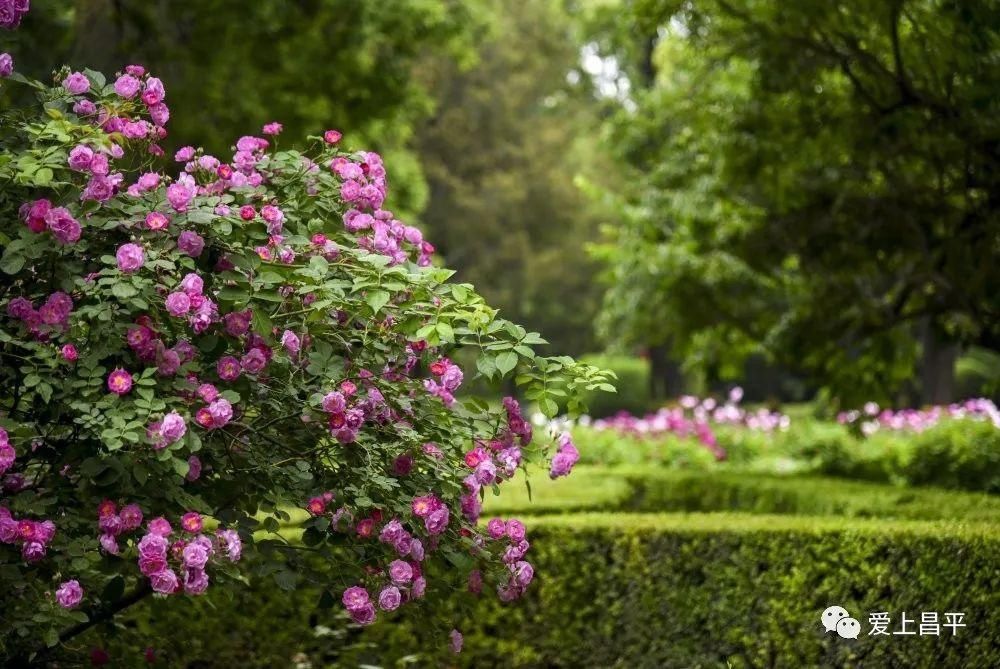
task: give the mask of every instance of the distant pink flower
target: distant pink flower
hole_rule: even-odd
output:
[[[285,330],[282,335],[281,342],[282,346],[290,353],[294,355],[299,353],[301,346],[300,338],[293,332],[289,330]]]
[[[437,535],[444,532],[449,522],[449,511],[447,505],[441,504],[434,510],[424,518],[425,529],[432,535]]]
[[[498,539],[502,537],[506,534],[506,524],[501,518],[492,518],[487,524],[487,532],[491,539]]]
[[[187,427],[183,418],[176,410],[165,415],[161,423],[159,434],[164,440],[166,444],[174,443],[180,439],[185,435]]]
[[[324,141],[328,144],[335,144],[339,142],[342,138],[342,134],[340,131],[331,129],[324,132]]]
[[[198,395],[204,402],[211,402],[218,398],[219,392],[215,386],[208,383],[200,385],[197,390]]]
[[[56,600],[61,607],[67,609],[72,609],[77,607],[83,599],[83,590],[77,580],[70,580],[61,584],[56,591]]]
[[[107,386],[110,392],[114,393],[120,396],[128,393],[131,389],[133,384],[132,375],[124,369],[118,368],[111,372],[107,380]]]
[[[68,159],[68,164],[70,168],[76,171],[85,171],[89,169],[94,158],[94,152],[89,146],[81,144],[73,148],[70,152]]]
[[[138,94],[142,84],[140,80],[130,74],[124,74],[115,81],[114,88],[115,92],[120,96],[127,99],[133,98]]]
[[[283,128],[282,124],[277,122],[270,122],[272,123],[265,124],[262,129],[262,133],[266,135],[272,135],[272,136],[280,134]]]
[[[368,592],[363,588],[359,586],[355,586],[345,590],[342,597],[342,603],[348,611],[354,611],[362,608],[369,604],[370,600]]]
[[[389,574],[392,581],[398,585],[409,583],[413,577],[413,571],[411,567],[407,562],[400,560],[394,560],[389,567]]]
[[[201,531],[203,524],[201,516],[196,512],[188,512],[181,517],[181,526],[186,532],[194,534]]]
[[[204,288],[204,280],[197,274],[192,272],[185,275],[180,283],[180,288],[192,299],[203,294]]]
[[[95,103],[87,99],[81,99],[74,104],[73,109],[76,114],[80,116],[89,116],[97,113],[97,109]]]
[[[169,522],[164,517],[158,517],[151,520],[148,525],[149,531],[151,533],[158,536],[165,537],[169,536],[173,531]]]
[[[78,358],[78,353],[76,347],[72,344],[65,344],[61,350],[61,355],[63,359],[70,362],[75,362]]]
[[[382,590],[379,596],[379,607],[386,611],[393,611],[399,607],[401,600],[401,594],[398,588],[394,586],[389,586]]]
[[[461,652],[463,647],[464,639],[463,635],[456,629],[453,629],[449,635],[449,645],[453,653],[457,654]]]
[[[224,356],[217,361],[217,372],[220,378],[225,381],[231,381],[235,380],[239,377],[241,370],[239,361],[234,356]]]
[[[196,151],[193,146],[184,146],[177,150],[173,159],[178,162],[186,162],[190,161],[194,158]]]
[[[121,530],[127,532],[131,532],[140,527],[143,519],[143,515],[141,509],[138,505],[133,503],[123,507],[119,513],[119,517],[121,521]]]
[[[179,234],[177,245],[180,251],[192,257],[199,257],[204,249],[205,243],[204,239],[195,232],[185,230]]]
[[[189,470],[185,477],[188,481],[192,482],[196,481],[200,478],[202,470],[202,464],[200,458],[192,454],[188,459]]]
[[[62,207],[50,209],[45,216],[45,221],[49,230],[53,233],[59,243],[64,244],[71,244],[76,242],[80,239],[82,230],[81,226],[68,210]]]
[[[175,572],[165,567],[160,571],[150,575],[150,584],[154,592],[165,594],[172,594],[177,590],[179,583],[178,577]]]
[[[143,102],[148,106],[153,106],[163,101],[165,97],[165,90],[162,83],[158,78],[150,77],[146,82],[145,89],[142,95]]]
[[[167,189],[167,198],[172,207],[179,212],[183,212],[187,210],[197,194],[197,186],[193,178],[187,174],[181,174],[175,183],[171,184]]]
[[[0,78],[4,78],[8,77],[13,73],[14,67],[14,62],[12,56],[8,53],[0,53]]]
[[[90,88],[90,82],[86,75],[79,72],[73,72],[64,80],[63,85],[64,89],[69,93],[73,95],[78,95],[87,92]]]
[[[191,299],[186,293],[177,291],[168,295],[165,301],[165,305],[167,310],[172,316],[177,317],[183,316],[189,312],[191,308]]]
[[[131,273],[136,271],[141,268],[145,261],[144,251],[141,246],[133,243],[128,243],[123,245],[117,250],[116,257],[118,268],[125,273]]]
[[[145,222],[146,228],[155,231],[165,230],[169,225],[169,218],[165,215],[163,213],[154,211],[146,215]]]
[[[208,412],[211,417],[213,429],[225,426],[232,419],[233,411],[231,403],[227,400],[223,398],[219,398],[212,402],[208,407]]]
[[[236,562],[240,560],[242,552],[242,542],[238,533],[234,530],[229,529],[225,530],[221,529],[217,531],[217,538],[220,551],[225,553],[228,558],[231,562]]]

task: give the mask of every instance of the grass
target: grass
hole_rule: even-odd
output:
[[[567,478],[554,481],[540,477],[532,477],[530,498],[521,476],[506,484],[500,497],[487,497],[484,515],[537,515],[594,511],[643,512],[683,511],[688,512],[744,512],[748,513],[926,520],[956,520],[1000,523],[1000,498],[981,493],[971,493],[928,488],[915,488],[815,476],[787,476],[728,471],[710,472],[673,470],[636,466],[602,467],[581,465]]]

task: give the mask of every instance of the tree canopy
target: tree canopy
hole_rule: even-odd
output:
[[[887,397],[912,380],[921,351],[926,365],[949,344],[994,343],[1000,330],[995,286],[1000,268],[985,259],[998,253],[1000,130],[995,93],[1000,73],[992,62],[998,45],[996,6],[985,2],[878,1],[802,2],[707,0],[703,2],[628,2],[630,30],[601,33],[604,50],[619,57],[631,75],[648,78],[634,93],[635,110],[621,109],[614,123],[615,142],[638,176],[630,222],[616,231],[609,254],[614,272],[604,316],[635,342],[672,336],[679,353],[694,361],[738,361],[758,351],[807,374],[842,398]]]

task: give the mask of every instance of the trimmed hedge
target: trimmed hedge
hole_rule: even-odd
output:
[[[728,452],[726,463],[717,463],[708,451],[695,440],[668,435],[651,438],[639,438],[577,426],[573,435],[584,463],[614,465],[660,465],[675,469],[716,471],[736,468],[771,473],[811,473],[860,480],[1000,493],[1000,430],[988,421],[946,419],[922,433],[881,431],[866,439],[853,436],[848,429],[835,423],[811,420],[797,420],[788,431],[769,434],[720,425],[715,431],[720,445]]]
[[[309,625],[319,591],[284,594],[270,588],[236,591],[232,602],[220,597],[163,600],[130,615],[128,625],[110,646],[113,658],[125,666],[146,646],[168,637],[178,640],[161,652],[168,666],[291,666],[295,657],[314,666],[622,667],[1000,666],[1000,536],[991,526],[924,521],[884,521],[729,514],[561,515],[531,520],[532,552],[538,575],[525,600],[506,606],[491,596],[457,595],[424,610],[361,632],[344,624],[336,609],[317,613],[311,622],[330,626],[317,633]],[[902,610],[910,616],[917,611],[964,611],[968,626],[953,637],[868,637],[868,611],[892,611],[895,626]],[[831,604],[843,605],[864,623],[861,638],[851,641],[823,633],[819,614]],[[465,633],[465,651],[456,657],[443,650],[452,623]]]
[[[912,519],[956,519],[1000,522],[1000,498],[984,494],[922,488],[917,489],[881,484],[811,476],[784,476],[720,471],[714,472],[676,471],[635,467],[603,468],[579,465],[570,477],[556,480],[532,479],[531,498],[519,480],[508,485],[500,497],[486,499],[485,514],[530,515],[593,511],[655,512],[670,511],[704,512],[729,511],[775,514]]]

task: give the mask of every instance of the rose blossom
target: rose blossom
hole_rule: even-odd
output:
[[[165,441],[165,445],[175,442],[183,437],[186,432],[186,424],[182,416],[175,411],[169,413],[163,418],[159,432]]]
[[[61,584],[56,591],[56,600],[61,607],[67,609],[72,609],[77,607],[82,600],[84,591],[77,580],[70,580]]]
[[[130,74],[124,74],[117,79],[114,85],[115,92],[120,96],[127,99],[133,98],[139,91],[142,85],[140,80]]]
[[[63,85],[64,89],[69,93],[73,95],[79,95],[87,92],[90,88],[90,83],[88,78],[83,74],[79,72],[73,72],[64,80]]]
[[[192,257],[199,257],[204,249],[205,243],[204,239],[195,232],[185,230],[179,234],[177,245],[180,251]]]
[[[169,224],[169,220],[167,216],[160,212],[149,212],[145,218],[145,224],[147,229],[155,231],[165,230]]]
[[[175,592],[179,584],[178,578],[175,572],[168,568],[164,567],[161,571],[154,573],[149,576],[152,589],[157,593],[166,594],[171,594]]]
[[[400,560],[394,560],[389,567],[389,572],[391,580],[397,584],[404,584],[410,582],[413,577],[413,571],[411,567],[407,562]]]
[[[118,248],[116,255],[117,263],[120,270],[126,273],[131,273],[136,271],[144,265],[145,257],[142,247],[136,244],[131,243],[127,243]]]
[[[188,512],[181,517],[181,527],[187,532],[194,534],[200,532],[203,524],[201,516],[196,512]]]
[[[379,607],[386,611],[391,611],[396,609],[400,605],[401,599],[401,594],[398,588],[394,586],[389,586],[381,591],[379,598]]]
[[[59,243],[64,244],[71,244],[77,242],[81,236],[81,226],[68,210],[62,207],[58,207],[50,210],[45,216],[45,221],[49,230],[53,233]]]
[[[167,310],[171,316],[178,317],[183,316],[189,312],[191,308],[191,301],[189,296],[183,292],[175,292],[168,295],[165,301],[165,305]]]
[[[94,152],[89,146],[81,144],[73,148],[70,152],[68,159],[68,164],[70,168],[76,171],[85,171],[89,169],[94,158]]]
[[[132,376],[128,371],[118,368],[111,372],[107,380],[107,386],[110,392],[114,393],[121,396],[126,394],[131,390],[133,382]]]

